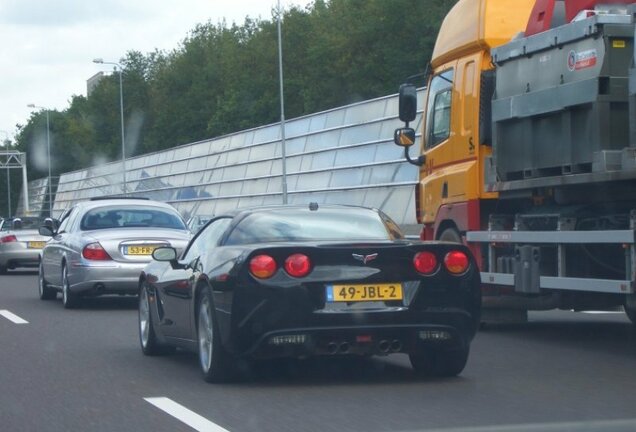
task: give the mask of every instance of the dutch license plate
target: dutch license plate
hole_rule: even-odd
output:
[[[401,283],[388,283],[384,284],[362,284],[340,285],[328,285],[326,288],[327,302],[343,302],[366,301],[379,301],[402,300],[403,296],[402,287]]]
[[[46,242],[42,241],[29,241],[27,244],[27,248],[34,249],[42,249],[45,245]]]
[[[153,251],[158,247],[156,246],[126,246],[124,249],[124,253],[127,255],[151,255]]]

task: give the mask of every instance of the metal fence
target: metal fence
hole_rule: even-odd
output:
[[[402,225],[415,224],[414,189],[418,176],[418,168],[404,162],[402,149],[392,144],[393,130],[401,125],[398,116],[398,95],[391,95],[289,120],[286,124],[286,166],[289,204],[311,202],[362,205],[381,209]],[[126,164],[126,187],[128,194],[169,202],[187,218],[196,215],[212,215],[240,207],[282,203],[282,174],[280,124],[277,123],[127,159]],[[98,196],[123,194],[121,165],[121,160],[61,175],[52,212],[57,216],[76,202]]]

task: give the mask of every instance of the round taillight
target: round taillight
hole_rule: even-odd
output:
[[[251,274],[258,278],[263,279],[269,278],[274,275],[277,269],[276,261],[271,256],[267,255],[257,255],[250,260],[249,266]]]
[[[419,252],[414,256],[413,261],[415,268],[418,272],[426,275],[431,274],[436,271],[438,265],[436,256],[432,252],[425,251]]]
[[[464,273],[468,269],[469,265],[469,259],[467,255],[463,252],[459,251],[452,251],[447,253],[444,259],[444,264],[446,268],[450,273],[458,275]]]
[[[310,272],[311,268],[311,263],[309,257],[303,254],[298,253],[290,256],[285,260],[284,267],[287,273],[292,276],[297,278],[306,276]]]
[[[84,247],[82,251],[82,255],[85,259],[92,260],[110,260],[112,259],[103,247],[98,243],[91,243]]]

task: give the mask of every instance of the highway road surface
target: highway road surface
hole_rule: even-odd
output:
[[[487,327],[476,336],[468,364],[462,375],[452,379],[418,379],[413,374],[405,355],[360,360],[322,359],[265,363],[250,371],[241,382],[221,385],[207,384],[201,378],[195,355],[180,352],[166,357],[144,358],[138,345],[136,299],[121,297],[89,299],[80,310],[63,310],[60,300],[42,301],[37,298],[37,273],[20,270],[0,277],[0,431],[233,431],[360,431],[556,431],[569,430],[636,431],[636,330],[622,313],[589,314],[560,311],[532,313],[528,324]]]

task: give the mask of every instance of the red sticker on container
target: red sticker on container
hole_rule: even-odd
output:
[[[597,53],[596,49],[584,50],[586,51],[577,52],[573,50],[570,51],[568,57],[568,69],[571,71],[579,70],[592,67],[597,64]]]

